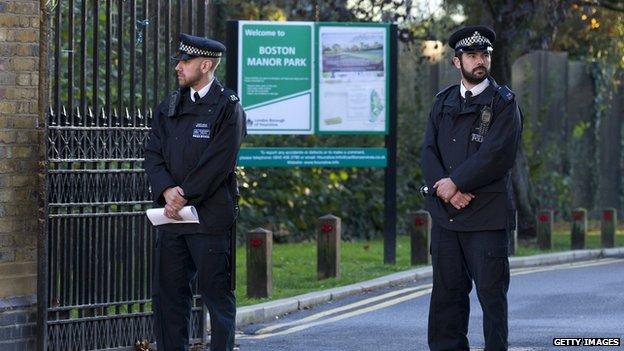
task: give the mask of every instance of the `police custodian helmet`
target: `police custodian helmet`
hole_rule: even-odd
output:
[[[188,60],[197,57],[201,57],[220,58],[226,50],[226,48],[221,42],[214,40],[182,33],[179,36],[179,40],[180,44],[178,53],[171,59],[178,60]]]
[[[496,39],[496,33],[489,27],[481,25],[476,26],[468,26],[461,28],[453,33],[449,38],[449,46],[454,49],[456,54],[467,52],[480,52],[485,51],[489,53],[493,52],[493,46]]]

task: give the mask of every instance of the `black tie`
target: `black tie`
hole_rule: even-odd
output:
[[[198,92],[195,92],[194,95],[194,102],[197,103],[199,102],[200,96]]]
[[[464,107],[467,107],[470,103],[470,99],[472,96],[472,92],[468,90],[465,93],[465,98]]]

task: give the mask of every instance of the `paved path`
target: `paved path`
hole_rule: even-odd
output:
[[[256,324],[243,327],[237,338],[241,351],[341,351],[427,350],[426,338],[427,318],[430,294],[430,283],[422,280],[418,285],[411,284],[382,289],[323,304],[310,309],[293,313],[270,323]],[[513,270],[509,294],[510,334],[510,350],[580,350],[585,348],[553,347],[553,337],[615,337],[624,338],[624,259],[607,258],[599,260],[564,264],[547,267],[519,268]],[[483,347],[481,312],[474,290],[471,296],[471,313],[469,337],[472,346],[478,349]],[[624,347],[594,347],[593,350],[624,350]]]

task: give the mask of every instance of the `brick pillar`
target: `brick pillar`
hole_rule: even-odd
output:
[[[38,132],[39,37],[40,11],[39,0],[0,0],[0,335],[7,336],[0,339],[0,349],[32,349],[35,341],[37,267],[36,262],[36,246],[39,229],[38,196],[39,147]]]

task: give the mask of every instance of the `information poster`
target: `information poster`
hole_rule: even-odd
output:
[[[238,85],[241,103],[247,115],[247,129],[250,134],[314,134],[314,94],[315,90],[314,77],[314,39],[314,22],[275,22],[239,21]]]
[[[388,117],[388,64],[389,60],[388,33],[388,25],[326,24],[319,23],[317,29],[318,111],[317,128],[320,133],[346,133],[351,134],[364,133],[368,134],[386,133]]]
[[[247,167],[354,167],[358,166],[363,167],[387,167],[387,150],[382,148],[280,148],[241,148],[237,165]]]

